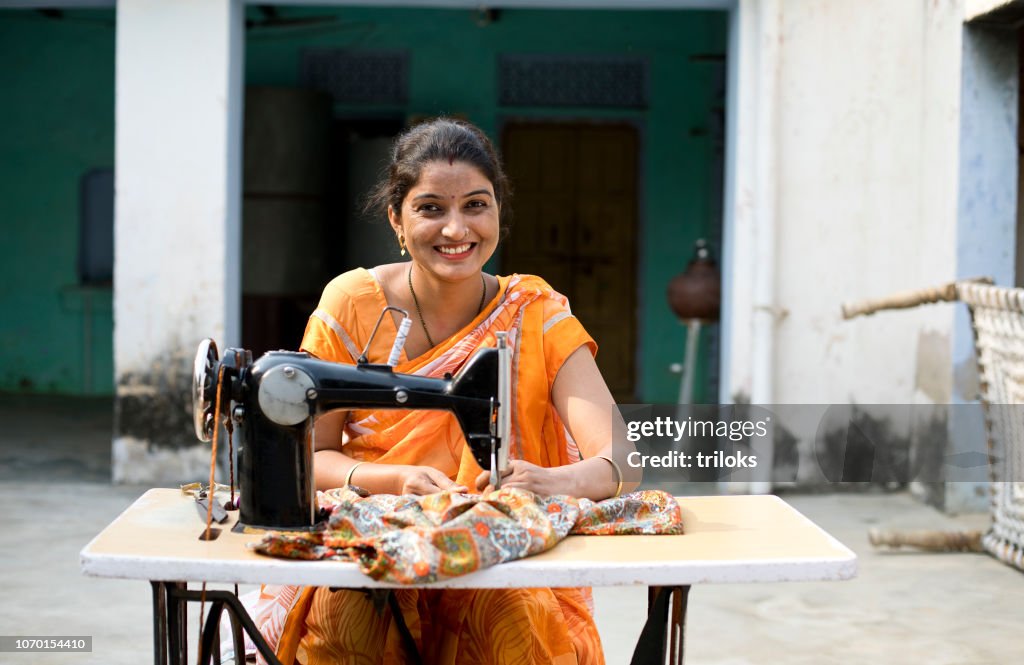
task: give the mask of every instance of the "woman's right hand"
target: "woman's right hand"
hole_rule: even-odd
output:
[[[401,482],[401,494],[425,495],[447,490],[458,492],[467,492],[468,488],[453,481],[440,471],[432,467],[426,466],[410,466],[402,467],[400,478]]]

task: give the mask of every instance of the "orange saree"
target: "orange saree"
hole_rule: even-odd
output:
[[[495,589],[491,590],[405,589],[396,591],[397,605],[425,663],[444,665],[486,665],[506,663],[603,664],[602,647],[593,621],[589,589]],[[575,463],[581,456],[550,401],[551,387],[563,362],[583,344],[596,353],[596,344],[570,312],[566,299],[537,277],[526,275],[500,276],[498,294],[469,325],[422,356],[409,360],[404,353],[394,371],[436,377],[455,372],[479,349],[495,345],[495,332],[507,331],[513,352],[512,427],[509,456],[547,467]],[[318,665],[349,663],[387,665],[407,662],[406,649],[388,608],[379,612],[363,592],[288,588],[263,595],[265,609],[257,620],[282,662]],[[343,453],[359,461],[433,466],[470,488],[481,470],[470,453],[454,415],[441,411],[357,410],[350,412],[343,436]],[[301,349],[326,360],[353,364],[367,342],[373,326],[387,301],[372,271],[358,269],[339,276],[328,285],[307,326]],[[371,362],[385,362],[397,331],[393,319],[386,315],[367,355]]]

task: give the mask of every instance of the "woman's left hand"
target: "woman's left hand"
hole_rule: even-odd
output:
[[[565,472],[566,467],[545,468],[522,460],[509,460],[508,465],[501,478],[501,488],[512,487],[529,490],[539,495],[548,496],[558,494],[573,494],[571,479]],[[490,471],[483,471],[476,479],[476,488],[486,493],[494,489],[490,484]]]

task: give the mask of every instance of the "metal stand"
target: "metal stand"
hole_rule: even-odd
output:
[[[687,331],[684,360],[682,364],[674,363],[670,366],[673,372],[677,371],[681,372],[680,390],[676,410],[676,420],[682,422],[692,415],[692,405],[696,370],[697,354],[702,327],[702,321],[698,319],[689,319],[685,321]],[[674,450],[682,452],[688,449],[691,436],[688,434],[680,437],[676,442]]]
[[[243,630],[248,634],[265,660],[271,665],[282,665],[236,596],[228,591],[212,591],[202,592],[188,589],[186,583],[153,581],[154,653],[155,665],[188,665],[187,602],[209,601],[210,609],[201,633],[201,643],[197,665],[221,664],[219,633],[221,613],[227,611],[231,626],[235,652],[235,663],[243,663],[245,656]],[[629,665],[683,665],[684,657],[685,620],[690,586],[649,587],[649,614]]]
[[[665,587],[650,587],[648,599],[649,615],[629,665],[683,665],[684,659],[685,618],[690,585]]]
[[[698,345],[702,326],[701,319],[690,319],[686,321],[687,327],[687,337],[680,389],[679,404],[689,405],[692,401]]]
[[[185,583],[175,582],[153,581],[154,655],[156,665],[188,665],[187,618],[187,602],[209,601],[210,608],[205,624],[202,629],[198,665],[221,664],[219,633],[221,613],[227,611],[231,625],[235,651],[235,663],[244,662],[245,654],[243,629],[255,643],[257,649],[270,665],[282,665],[236,596],[229,591],[190,591]]]

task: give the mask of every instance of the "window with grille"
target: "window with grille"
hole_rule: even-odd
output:
[[[506,54],[499,56],[498,62],[500,103],[504,106],[566,106],[640,109],[647,107],[649,84],[648,62],[645,58],[614,55],[558,55],[536,54]]]
[[[351,104],[404,104],[408,97],[409,54],[403,51],[357,51],[346,49],[306,49],[302,54],[301,78],[305,86],[326,92],[338,103]]]

